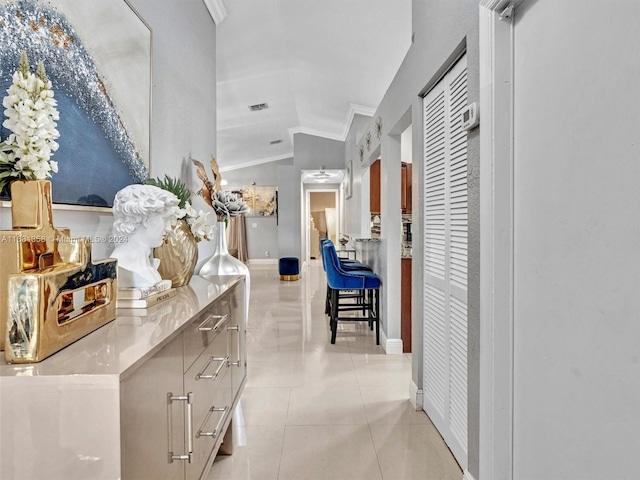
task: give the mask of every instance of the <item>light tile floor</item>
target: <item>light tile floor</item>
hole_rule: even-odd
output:
[[[414,410],[408,398],[411,373],[411,355],[386,355],[381,347],[375,345],[375,337],[364,322],[340,324],[335,346],[330,344],[328,319],[324,314],[326,280],[320,264],[306,269],[298,282],[280,282],[277,267],[261,265],[251,268],[251,291],[248,327],[248,380],[234,419],[234,455],[218,456],[209,475],[209,480],[317,480],[413,480],[460,480],[462,472],[434,426],[424,412]]]

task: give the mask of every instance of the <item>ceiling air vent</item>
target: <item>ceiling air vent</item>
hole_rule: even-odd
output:
[[[282,143],[283,141],[282,139],[278,139],[278,140],[271,141],[270,144],[270,145],[274,145]]]
[[[258,111],[265,110],[269,108],[268,104],[266,103],[259,103],[261,104],[250,105],[249,107],[250,111],[254,111],[252,112]]]

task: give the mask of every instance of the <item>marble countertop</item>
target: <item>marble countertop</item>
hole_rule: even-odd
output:
[[[36,376],[45,377],[65,375],[117,375],[121,380],[125,378],[180,332],[191,319],[232,287],[244,278],[236,276],[204,277],[194,276],[189,285],[176,288],[178,294],[153,308],[153,314],[145,316],[120,316],[39,363],[29,364],[5,364],[3,357],[0,361],[0,376],[5,382],[9,377]]]

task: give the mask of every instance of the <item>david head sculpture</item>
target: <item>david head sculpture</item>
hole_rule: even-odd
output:
[[[157,270],[160,260],[153,258],[153,249],[161,245],[165,235],[170,229],[173,215],[172,210],[180,202],[174,194],[155,186],[134,184],[125,187],[115,195],[113,210],[113,235],[116,247],[110,256],[118,260],[118,288],[128,288],[132,287],[141,288],[152,286],[163,280]]]

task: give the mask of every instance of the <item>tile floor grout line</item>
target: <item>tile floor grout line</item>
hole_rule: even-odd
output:
[[[282,467],[283,456],[284,450],[284,445],[287,433],[287,422],[288,412],[290,407],[291,397],[291,388],[290,386],[289,399],[287,409],[287,415],[285,415],[285,419],[282,440],[280,448],[280,453],[278,465],[277,479],[279,480]]]
[[[221,461],[217,471],[210,478],[266,480],[266,467],[270,477],[282,480],[296,478],[346,478],[351,472],[367,470],[367,478],[385,478],[382,472],[404,472],[401,478],[423,478],[429,472],[424,470],[421,449],[398,464],[403,455],[390,457],[386,447],[392,437],[396,448],[407,448],[395,443],[400,440],[403,433],[427,427],[406,414],[400,398],[408,400],[406,384],[410,382],[411,356],[387,357],[383,349],[375,344],[374,332],[346,323],[335,344],[331,346],[328,318],[324,313],[324,284],[321,269],[307,268],[298,288],[278,282],[277,269],[262,272],[252,277],[252,283],[251,344],[247,346],[248,357],[253,358],[257,370],[249,372],[257,385],[247,387],[246,411],[254,420],[253,429],[277,427],[279,437],[274,437],[265,442],[256,438],[250,456],[248,449],[237,462]],[[317,457],[336,454],[333,438],[350,439],[354,434],[360,439],[359,449],[366,449],[366,460],[356,469],[343,459],[326,465],[319,464]],[[446,443],[434,440],[435,453],[442,456],[437,462],[446,462],[452,469],[451,458],[439,452]],[[300,447],[323,436],[329,439],[310,450]],[[359,389],[343,399],[339,392],[341,388]],[[457,476],[462,474],[456,470],[447,470],[447,475]],[[317,395],[327,395],[330,406]],[[339,423],[354,418],[360,423]],[[378,476],[375,472],[373,454],[378,466]],[[303,424],[310,419],[319,423]],[[277,430],[263,430],[274,434]]]
[[[384,477],[381,464],[380,465],[380,460],[376,446],[375,441],[373,437],[373,433],[371,430],[371,425],[369,422],[367,426],[368,428],[369,434],[371,438],[371,440],[376,458],[376,462],[377,462],[381,480],[384,480]]]

